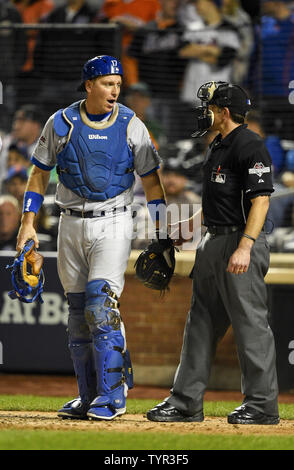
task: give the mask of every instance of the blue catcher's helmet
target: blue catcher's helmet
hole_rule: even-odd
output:
[[[85,87],[84,85],[86,80],[89,80],[99,76],[110,75],[117,74],[123,76],[123,71],[122,66],[118,59],[114,57],[106,55],[100,55],[102,56],[97,56],[89,60],[84,64],[82,74],[82,83],[78,86],[77,91],[85,91]]]

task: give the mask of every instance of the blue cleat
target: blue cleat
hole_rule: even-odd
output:
[[[91,402],[90,407],[87,413],[88,418],[95,420],[111,420],[125,413],[126,411],[126,404],[127,386],[125,383],[108,396],[98,396]]]

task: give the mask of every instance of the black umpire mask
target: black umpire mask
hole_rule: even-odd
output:
[[[209,105],[213,104],[221,108],[228,107],[231,112],[234,112],[245,116],[251,105],[250,100],[244,90],[237,85],[232,85],[226,82],[221,81],[217,82],[212,81],[204,84],[200,87],[197,93],[197,97],[201,100],[201,106],[196,107],[196,130],[191,136],[198,138],[204,136],[212,126],[214,122],[214,115],[213,111],[209,109]]]

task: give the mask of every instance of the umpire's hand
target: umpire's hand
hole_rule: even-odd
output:
[[[234,253],[232,255],[229,260],[227,268],[227,271],[231,273],[239,275],[244,273],[247,272],[250,262],[250,256],[251,248],[243,247],[238,247]]]

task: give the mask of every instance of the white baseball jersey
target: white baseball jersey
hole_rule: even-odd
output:
[[[99,212],[103,210],[107,213],[104,217],[83,218],[62,214],[59,225],[58,246],[58,271],[65,293],[75,293],[84,292],[87,282],[96,279],[105,279],[116,293],[120,297],[124,283],[124,275],[131,249],[132,233],[132,217],[130,207],[133,197],[133,186],[115,197],[104,201],[91,201],[80,197],[59,182],[56,191],[56,203],[63,209],[69,208],[79,211],[88,211]],[[141,176],[147,174],[159,166],[160,158],[152,142],[146,127],[138,117],[134,116],[128,125],[127,142],[133,154],[135,171]],[[52,170],[57,162],[56,156],[64,147],[67,142],[67,137],[59,137],[54,131],[54,115],[52,115],[45,125],[31,159],[35,165],[46,170]],[[95,123],[95,128],[103,129],[111,115],[103,120]],[[129,210],[115,214],[110,213],[115,208],[127,206]],[[89,120],[86,125],[91,126]]]

